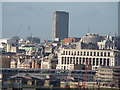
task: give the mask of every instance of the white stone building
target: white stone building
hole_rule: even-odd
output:
[[[56,68],[59,69],[65,69],[72,70],[74,69],[74,65],[81,64],[86,64],[87,59],[88,61],[88,65],[92,65],[92,70],[96,70],[98,67],[103,66],[118,66],[120,65],[120,61],[119,58],[120,60],[119,54],[120,56],[120,52],[116,50],[117,51],[113,50],[100,50],[84,49],[61,49],[59,53],[58,54],[58,64]]]

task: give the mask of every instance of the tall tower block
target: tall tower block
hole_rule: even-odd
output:
[[[59,38],[61,40],[65,39],[63,38],[68,38],[68,34],[69,24],[69,13],[64,11],[55,11],[53,14],[53,26],[52,39],[55,40],[55,38]]]

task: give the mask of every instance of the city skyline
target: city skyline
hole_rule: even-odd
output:
[[[101,35],[106,35],[110,33],[111,31],[111,35],[115,35],[113,34],[117,33],[118,27],[118,21],[117,23],[118,17],[118,9],[117,2],[93,2],[85,3],[81,2],[77,3],[68,3],[70,2],[64,3],[41,3],[43,2],[35,3],[31,3],[29,2],[25,3],[20,3],[4,2],[2,7],[3,13],[2,12],[3,18],[3,38],[7,37],[11,37],[17,35],[21,37],[22,38],[24,38],[31,34],[34,36],[40,37],[41,40],[47,39],[51,39],[52,37],[52,15],[54,11],[64,10],[70,13],[69,32],[69,37],[81,37],[85,35],[85,34],[89,32],[92,33],[98,33]],[[28,29],[29,25],[31,27],[30,30]]]

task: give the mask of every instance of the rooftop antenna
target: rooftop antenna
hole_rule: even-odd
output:
[[[90,33],[90,28],[88,26],[88,33]]]
[[[91,34],[90,33],[90,28],[88,26],[88,30],[87,35]]]
[[[32,34],[30,29],[31,29],[29,25],[28,28],[28,32],[30,32],[30,37],[32,37]]]

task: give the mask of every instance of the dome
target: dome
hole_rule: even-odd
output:
[[[103,40],[103,37],[98,35],[99,34],[88,34],[84,36],[83,36],[80,41],[84,43],[90,43],[97,44],[97,42],[101,42],[99,41]]]

